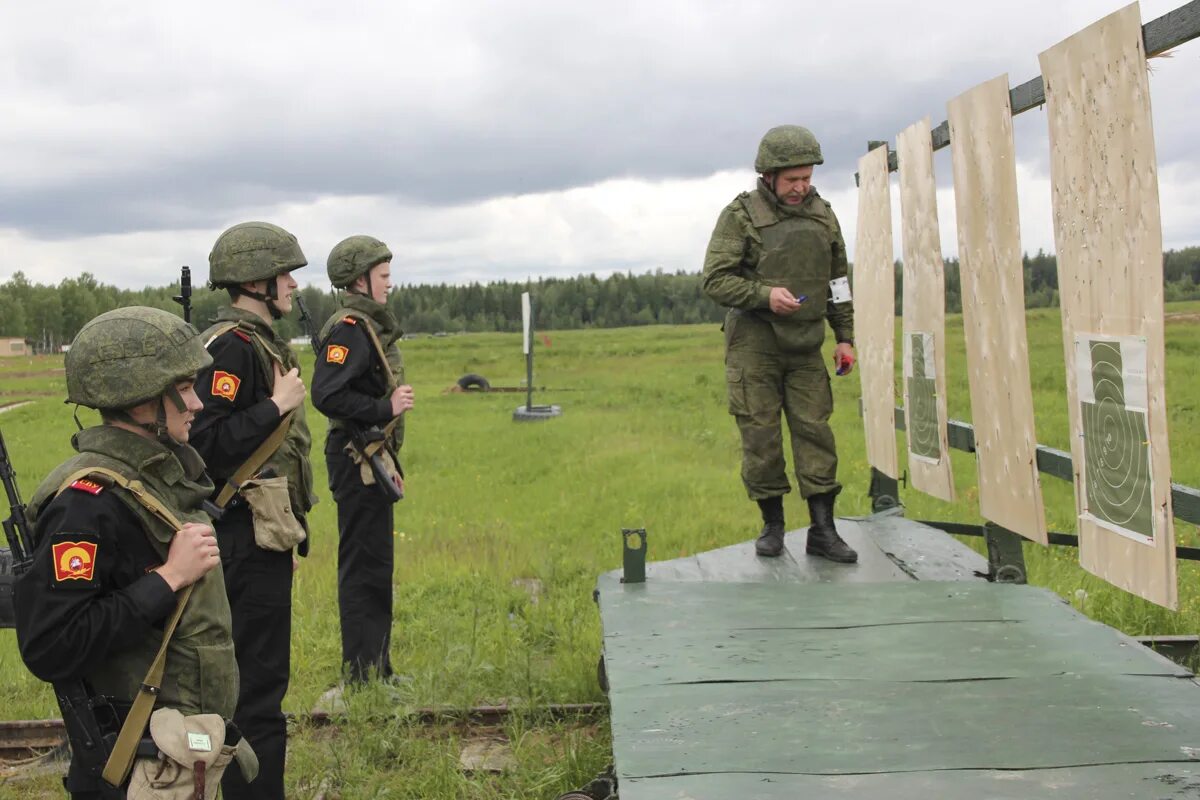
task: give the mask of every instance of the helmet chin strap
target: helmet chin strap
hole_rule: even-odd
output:
[[[267,289],[266,293],[249,290],[240,284],[232,287],[235,292],[241,295],[263,302],[267,307],[269,313],[273,319],[277,320],[283,318],[283,313],[276,304],[278,297],[278,289],[276,279],[267,280]]]
[[[147,431],[159,442],[166,445],[176,444],[175,440],[170,436],[167,424],[166,409],[165,403],[169,399],[180,414],[187,412],[187,407],[177,387],[173,383],[159,396],[154,421],[147,423],[136,420],[127,409],[116,410],[110,413],[112,417]]]
[[[365,291],[359,290],[352,284],[345,290],[351,294],[355,294],[374,300],[372,289],[372,285],[371,270],[373,267],[365,272],[361,277],[365,278],[366,286]]]

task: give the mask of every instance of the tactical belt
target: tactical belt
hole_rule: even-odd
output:
[[[161,687],[168,645],[196,584],[191,584],[179,592],[175,609],[164,628],[162,640],[156,655],[147,672],[122,726],[102,773],[103,780],[112,787],[121,786],[127,779]],[[104,476],[131,493],[138,502],[173,531],[181,530],[184,524],[160,501],[145,489],[141,481],[128,479],[116,471],[101,467],[93,467],[80,470],[68,476],[57,489],[59,494],[77,480],[93,475]]]

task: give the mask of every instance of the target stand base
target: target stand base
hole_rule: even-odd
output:
[[[561,407],[557,405],[537,405],[527,406],[523,405],[518,407],[513,413],[513,421],[539,421],[557,417],[562,415]]]

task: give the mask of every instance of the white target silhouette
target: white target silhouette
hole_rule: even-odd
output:
[[[917,455],[934,459],[940,458],[940,441],[936,402],[936,382],[934,376],[927,373],[926,364],[933,363],[932,352],[927,353],[926,348],[932,349],[933,343],[932,336],[921,333],[913,333],[909,341],[910,347],[907,384],[909,407],[909,424],[908,439],[910,451]]]
[[[1115,342],[1093,341],[1091,349],[1094,403],[1082,402],[1088,504],[1090,513],[1113,524],[1151,535],[1142,518],[1150,502],[1150,480],[1145,415],[1127,408],[1124,381],[1119,366],[1122,362],[1119,344]]]

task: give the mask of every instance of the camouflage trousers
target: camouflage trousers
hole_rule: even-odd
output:
[[[802,497],[841,491],[836,479],[837,459],[834,437],[828,422],[833,406],[829,375],[819,350],[807,352],[779,351],[771,324],[752,313],[733,312],[726,320],[726,374],[730,412],[735,418],[743,442],[742,478],[750,499],[757,500],[787,494],[791,489],[786,472],[781,415],[786,418],[798,486]]]

